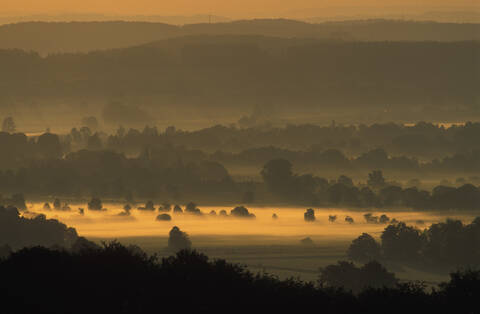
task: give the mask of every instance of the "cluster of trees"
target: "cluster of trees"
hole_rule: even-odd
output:
[[[215,162],[201,161],[184,163],[181,158],[172,164],[165,164],[146,155],[135,158],[127,158],[122,154],[106,151],[94,151],[83,150],[67,154],[63,159],[36,160],[17,170],[0,171],[0,191],[7,193],[16,193],[20,190],[27,195],[98,196],[107,196],[119,199],[126,199],[130,202],[133,197],[153,199],[152,198],[176,199],[189,198],[202,199],[205,195],[210,198],[240,200],[241,192],[236,186],[223,166]]]
[[[260,305],[267,306],[269,310],[311,310],[312,306],[321,306],[324,313],[384,313],[386,308],[391,313],[411,312],[414,305],[414,311],[442,313],[446,312],[465,313],[475,312],[480,291],[480,273],[476,271],[457,272],[452,274],[450,281],[443,284],[436,290],[428,292],[418,285],[399,284],[378,264],[370,263],[359,269],[349,266],[351,278],[339,281],[335,265],[325,268],[320,279],[323,286],[306,283],[292,279],[282,280],[267,274],[253,274],[244,267],[221,260],[211,260],[203,254],[186,250],[180,251],[176,255],[159,260],[154,256],[149,256],[140,250],[123,246],[116,241],[100,247],[82,246],[77,251],[55,250],[38,247],[27,248],[13,253],[6,259],[0,260],[0,275],[2,279],[0,293],[3,297],[2,309],[7,312],[22,313],[37,312],[60,313],[104,313],[108,312],[127,313],[143,313],[156,311],[160,308],[179,311],[204,309],[211,310],[218,309],[218,305],[235,306],[235,310],[247,311]],[[365,284],[354,290],[347,284],[343,290],[336,286],[361,277]],[[31,292],[25,291],[26,286]]]
[[[322,287],[329,287],[351,291],[354,293],[359,293],[368,288],[394,288],[399,284],[399,280],[396,278],[394,273],[388,272],[386,268],[376,261],[373,260],[360,267],[355,266],[352,262],[344,261],[340,261],[336,264],[327,266],[320,269],[319,284]]]
[[[432,192],[417,189],[416,187],[402,188],[396,185],[391,185],[387,183],[381,171],[377,170],[370,173],[366,185],[355,186],[352,179],[342,174],[337,180],[329,180],[309,174],[299,175],[293,173],[292,164],[286,159],[275,159],[266,163],[261,171],[264,182],[273,194],[286,201],[320,205],[330,204],[337,205],[345,205],[359,207],[406,207],[418,209],[477,209],[480,205],[480,189],[472,184],[465,184],[457,188],[440,185],[434,188]]]
[[[22,133],[16,133],[0,132],[0,147],[2,147],[2,154],[0,154],[0,169],[10,169],[17,168],[26,164],[31,160],[40,159],[49,159],[62,157],[65,148],[62,143],[59,136],[55,134],[47,133],[43,134],[36,138],[30,138]]]
[[[428,228],[424,230],[399,222],[388,225],[382,233],[379,244],[371,235],[365,233],[354,240],[348,249],[347,254],[350,259],[361,262],[367,262],[373,260],[377,260],[432,269],[451,269],[455,267],[480,266],[480,217],[478,217],[469,224],[464,224],[458,220],[449,220],[445,222],[433,224]]]
[[[33,218],[26,218],[21,216],[18,210],[14,207],[8,207],[0,206],[0,246],[7,245],[13,249],[19,249],[28,246],[34,246],[39,245],[47,247],[58,246],[58,247],[71,248],[79,238],[75,229],[67,226],[55,219],[47,219],[43,214],[37,215]]]

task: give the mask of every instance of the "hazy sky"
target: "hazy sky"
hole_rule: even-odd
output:
[[[398,13],[411,13],[417,10],[422,12],[441,7],[471,7],[480,8],[480,1],[476,0],[0,0],[0,15],[58,14],[65,13],[100,13],[110,15],[177,15],[212,14],[233,17],[276,16],[313,16],[328,13],[342,15],[365,14],[375,10],[375,15],[382,12],[393,13],[398,10]]]

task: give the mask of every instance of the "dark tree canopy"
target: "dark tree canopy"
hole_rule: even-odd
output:
[[[99,211],[103,209],[103,205],[101,200],[99,199],[101,198],[93,197],[88,203],[88,209],[91,210]]]
[[[242,206],[238,206],[231,210],[230,215],[234,217],[243,218],[255,218],[255,216],[254,214],[249,212],[249,211],[246,207]]]
[[[374,260],[379,260],[381,256],[381,248],[380,246],[373,237],[366,233],[364,233],[356,239],[352,241],[352,243],[349,247],[347,251],[347,255],[351,260],[363,262],[368,262]]]
[[[190,249],[192,245],[192,244],[189,237],[187,233],[182,231],[176,226],[174,226],[170,231],[169,233],[168,246],[169,249],[176,252],[180,250],[186,249]]]
[[[304,214],[304,220],[308,222],[312,222],[316,220],[315,215],[315,211],[313,209],[309,208],[309,210],[308,208]]]

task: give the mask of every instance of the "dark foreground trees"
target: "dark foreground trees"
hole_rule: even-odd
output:
[[[334,265],[330,265],[320,270],[319,282],[320,286],[325,287],[341,288],[354,293],[359,293],[368,288],[374,288],[378,289],[383,288],[394,288],[399,282],[393,273],[388,272],[386,268],[376,261],[372,260],[361,267],[356,267],[353,263],[345,261],[340,261]]]
[[[310,310],[314,307],[321,309],[321,313],[446,313],[474,313],[480,293],[480,274],[475,271],[454,273],[450,282],[444,284],[436,291],[430,293],[415,285],[381,285],[376,288],[369,288],[356,295],[341,289],[321,287],[295,280],[280,280],[267,274],[255,275],[239,265],[229,263],[224,260],[210,260],[203,254],[188,250],[180,251],[176,255],[160,260],[148,256],[140,250],[123,246],[115,242],[100,247],[83,246],[74,253],[63,250],[53,250],[40,247],[26,248],[12,254],[8,259],[0,260],[0,276],[2,280],[0,295],[3,313],[158,313],[168,309],[201,311],[230,308],[243,311],[256,309],[260,306],[268,307],[269,311],[292,310]],[[377,273],[381,266],[362,273]]]

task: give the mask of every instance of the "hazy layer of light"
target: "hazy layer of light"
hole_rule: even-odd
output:
[[[184,0],[168,1],[146,0],[56,0],[1,0],[0,14],[46,14],[69,13],[101,13],[105,14],[182,15],[209,14],[226,15],[232,17],[285,16],[292,16],[299,15],[310,16],[317,14],[322,14],[322,11],[329,10],[334,14],[347,14],[376,13],[398,11],[402,10],[411,12],[418,11],[426,11],[441,7],[479,7],[478,1],[474,0],[390,0],[386,1],[374,0],[365,0],[360,2],[355,0],[233,0],[226,1],[222,0]]]
[[[56,211],[43,211],[43,204],[31,204],[29,211],[37,213],[43,213],[49,218],[55,218],[71,227],[75,227],[80,235],[88,237],[115,238],[143,236],[157,236],[166,237],[173,226],[177,226],[189,233],[192,237],[209,235],[236,236],[262,235],[268,237],[284,237],[286,242],[297,241],[302,238],[308,236],[316,239],[348,241],[365,232],[378,236],[386,225],[365,223],[363,216],[367,211],[351,211],[347,209],[316,209],[317,220],[313,222],[305,222],[303,216],[306,208],[267,208],[249,207],[250,212],[256,214],[256,219],[246,219],[227,217],[198,216],[186,214],[176,214],[170,213],[173,221],[155,221],[159,212],[132,210],[130,216],[117,216],[123,209],[119,204],[104,204],[108,210],[99,212],[88,210],[86,204],[71,204],[72,211],[68,212]],[[467,224],[474,218],[471,214],[445,213],[425,213],[409,211],[396,211],[386,213],[389,217],[415,225],[417,220],[423,220],[425,225],[419,224],[418,228],[424,228],[435,222],[443,221],[448,217],[461,219]],[[205,213],[209,213],[212,209],[218,212],[224,208],[229,213],[232,207],[199,207]],[[344,221],[346,215],[352,216],[356,222],[351,225]],[[337,215],[337,222],[331,224],[328,220],[328,215]],[[78,207],[86,208],[83,216],[78,213]],[[271,218],[274,212],[280,217],[276,220]],[[385,212],[371,212],[377,216]]]

